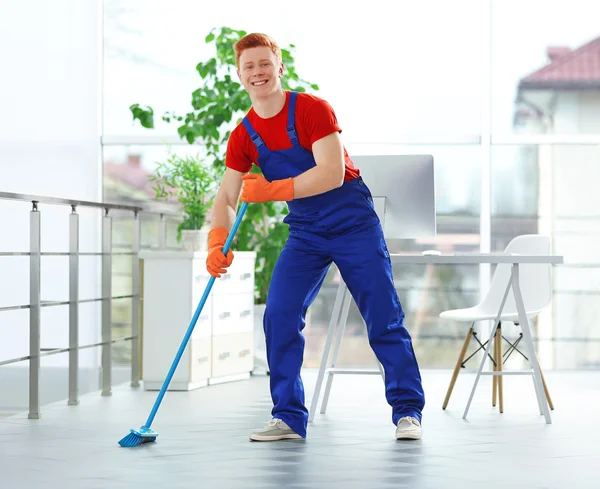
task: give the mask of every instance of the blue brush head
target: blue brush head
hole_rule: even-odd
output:
[[[144,443],[154,442],[158,436],[157,432],[143,426],[138,430],[131,429],[129,434],[119,441],[119,445],[123,447],[134,447]]]

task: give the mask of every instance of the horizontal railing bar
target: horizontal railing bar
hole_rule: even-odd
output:
[[[25,202],[33,202],[59,205],[82,206],[106,209],[118,209],[139,212],[143,211],[142,207],[123,204],[114,204],[81,200],[66,199],[62,198],[25,194],[5,192],[0,192],[0,199],[13,200]]]
[[[101,346],[107,343],[117,343],[121,342],[128,341],[135,339],[137,337],[131,336],[112,339],[112,340],[108,342],[102,342],[91,344],[86,345],[82,345],[77,348],[78,350]],[[40,357],[50,356],[51,355],[68,352],[71,349],[67,347],[68,348],[48,348],[40,349]],[[31,356],[26,356],[0,362],[0,366],[18,362],[30,360]]]
[[[0,312],[5,311],[16,310],[25,309],[29,309],[30,307],[30,305],[21,305],[17,306],[14,306],[0,307]]]
[[[41,307],[50,307],[62,305],[69,305],[72,301],[41,301]],[[30,309],[30,305],[28,304],[26,305],[0,307],[0,312],[5,311],[25,309]],[[104,300],[104,298],[93,298],[89,299],[85,299],[76,301],[76,303],[83,303],[98,302]],[[109,298],[112,300],[116,300],[133,298],[137,296],[131,295],[122,295],[118,296],[113,296]]]
[[[83,299],[76,302],[78,303],[84,303],[99,302],[105,300],[104,298],[92,298],[88,299]],[[122,295],[118,296],[111,296],[110,299],[112,300],[116,300],[132,298],[135,297],[132,295]],[[55,305],[61,305],[70,304],[70,301],[64,301],[66,302],[62,302],[54,304]],[[42,306],[44,305],[44,301],[42,301]]]
[[[26,357],[21,357],[13,359],[5,360],[7,361],[2,361],[0,362],[0,366],[5,365],[11,364],[13,363],[17,363],[22,361],[26,361],[30,359],[30,356],[24,356]]]
[[[51,307],[70,304],[70,302],[68,301],[41,301],[40,303],[40,307]]]
[[[68,252],[43,252],[39,254],[42,256],[69,256],[72,254]],[[73,255],[82,256],[100,256],[105,255],[101,252],[81,252]],[[133,252],[112,252],[109,254],[113,256],[118,255],[133,255]]]
[[[112,339],[111,340],[111,341],[105,343],[116,343],[132,340],[138,338],[134,336],[126,336],[128,337],[123,337]],[[78,350],[85,349],[99,346],[103,346],[104,342],[98,342],[98,343],[79,346]]]
[[[32,254],[28,252],[0,252],[0,256],[29,256]],[[72,254],[68,252],[41,252],[40,255],[43,256],[69,256]],[[101,256],[104,254],[100,252],[80,252],[73,254],[79,256]],[[128,255],[130,256],[134,254],[133,252],[112,252],[111,255]]]
[[[175,212],[151,210],[138,206],[123,204],[96,202],[92,201],[69,199],[54,197],[6,192],[0,192],[0,199],[11,200],[23,202],[32,202],[57,205],[78,206],[89,207],[103,209],[110,209],[125,210],[153,216],[163,216],[167,218],[176,218],[181,219],[181,214]]]
[[[111,296],[110,299],[115,300],[131,298],[132,298],[136,297],[133,295],[122,295],[118,296]],[[96,302],[104,300],[104,298],[97,298],[93,299],[86,299],[78,301],[79,303],[83,303]]]
[[[128,337],[123,337],[112,339],[108,342],[100,342],[92,344],[78,346],[78,350],[90,348],[95,347],[102,346],[109,343],[113,344],[115,343],[127,341],[133,339],[133,336]],[[67,347],[65,348],[47,349],[42,353],[40,353],[40,357],[53,355],[56,354],[68,352],[71,349]]]

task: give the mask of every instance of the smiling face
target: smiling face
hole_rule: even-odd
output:
[[[280,79],[283,73],[283,65],[270,48],[261,46],[246,49],[240,54],[239,61],[238,75],[241,82],[250,95],[252,99],[265,98],[281,89]]]

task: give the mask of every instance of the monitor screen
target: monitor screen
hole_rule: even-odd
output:
[[[436,219],[434,169],[433,157],[429,155],[351,155],[352,160],[358,169],[366,185],[370,190],[373,197],[376,211],[382,223],[385,237],[390,240],[428,238],[436,236]]]

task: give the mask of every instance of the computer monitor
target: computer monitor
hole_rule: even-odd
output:
[[[430,238],[436,236],[436,219],[434,169],[433,157],[429,155],[350,155],[353,161],[373,197],[376,211],[382,223],[386,240]]]

